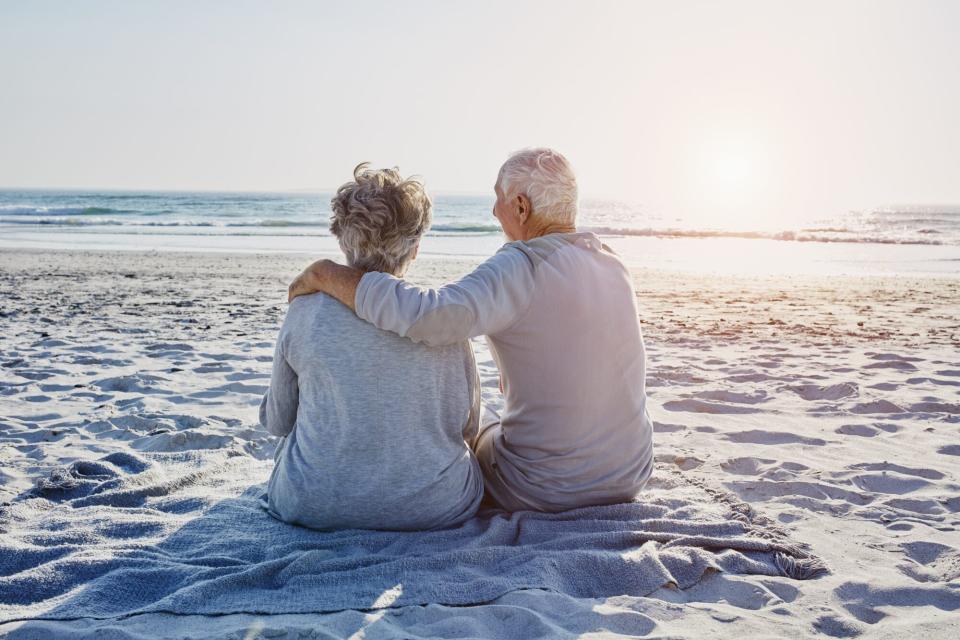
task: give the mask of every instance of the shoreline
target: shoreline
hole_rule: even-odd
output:
[[[631,269],[641,268],[676,273],[736,276],[821,276],[947,278],[960,278],[960,246],[946,245],[874,244],[800,242],[760,239],[722,238],[660,238],[629,236],[600,236],[603,242],[611,246]],[[342,258],[338,243],[333,236],[273,236],[169,235],[37,233],[24,232],[0,238],[0,252],[75,252],[149,254],[239,255],[279,255]],[[424,237],[421,245],[420,260],[479,263],[497,251],[506,241],[503,237],[493,235],[477,237],[445,235]]]

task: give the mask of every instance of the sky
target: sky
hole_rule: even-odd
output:
[[[553,146],[572,160],[584,197],[613,197],[668,215],[774,220],[907,203],[960,204],[960,1],[646,2],[583,1],[225,2],[61,2],[0,0],[0,187],[180,190],[289,190],[337,187],[361,160],[423,176],[431,191],[490,193],[499,166],[511,151],[530,146]]]

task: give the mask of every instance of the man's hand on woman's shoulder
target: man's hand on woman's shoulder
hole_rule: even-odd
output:
[[[288,302],[292,302],[293,298],[322,291],[323,271],[326,263],[334,264],[331,260],[324,259],[316,261],[310,265],[295,278],[288,288]]]

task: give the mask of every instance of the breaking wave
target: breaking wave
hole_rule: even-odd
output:
[[[605,227],[582,226],[580,231],[591,231],[601,236],[672,238],[726,238],[805,242],[928,245],[943,245],[943,241],[927,237],[865,235],[840,228],[806,229],[798,231],[767,232],[714,230]],[[132,232],[139,228],[143,230],[169,228],[220,228],[225,235],[231,235],[233,229],[240,236],[242,229],[265,228],[301,228],[311,230],[311,235],[328,235],[329,223],[325,222],[277,219],[253,220],[244,222],[184,220],[151,221],[94,217],[94,213],[85,214],[90,217],[70,217],[66,214],[46,214],[52,217],[9,217],[9,211],[6,216],[0,215],[0,225],[34,225],[72,227],[121,227]],[[486,235],[501,233],[500,227],[491,225],[451,224],[438,224],[432,226],[427,235]],[[936,230],[920,229],[917,234],[938,234]]]
[[[590,227],[581,227],[581,230],[590,231],[603,236],[625,236],[671,238],[729,238],[808,242],[845,243],[938,245],[945,244],[938,240],[903,237],[894,237],[871,235],[841,235],[841,233],[852,234],[848,230],[832,229],[796,231],[764,232],[754,231],[698,230],[675,229]],[[826,232],[836,232],[831,234]]]

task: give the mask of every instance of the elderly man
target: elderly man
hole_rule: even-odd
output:
[[[350,310],[325,294],[302,296],[291,304],[277,340],[271,383],[260,407],[260,422],[273,434],[286,437],[276,454],[276,463],[268,485],[268,510],[281,520],[316,528],[431,529],[456,525],[473,516],[482,500],[483,482],[480,467],[467,442],[476,439],[479,421],[479,388],[472,348],[464,338],[435,348],[417,344],[358,319]],[[417,253],[420,238],[430,225],[431,203],[420,181],[403,179],[395,170],[371,171],[361,164],[354,172],[354,181],[343,184],[332,201],[332,229],[353,270],[401,277]]]
[[[500,372],[505,403],[501,421],[484,425],[474,447],[484,473],[487,496],[506,510],[560,511],[581,506],[630,501],[646,483],[652,468],[652,427],[646,410],[645,357],[631,277],[621,260],[592,233],[576,233],[578,194],[574,173],[563,155],[549,149],[529,149],[514,154],[502,166],[495,186],[496,202],[493,211],[509,242],[465,278],[437,289],[417,288],[390,274],[360,271],[328,261],[315,262],[290,285],[290,297],[317,290],[331,294],[375,326],[428,345],[450,345],[474,336],[485,335]]]

